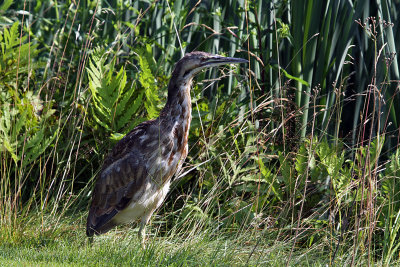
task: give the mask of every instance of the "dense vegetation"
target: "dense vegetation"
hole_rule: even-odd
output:
[[[204,72],[197,77],[192,91],[193,120],[190,132],[190,151],[182,173],[174,180],[172,190],[152,223],[152,238],[190,241],[205,235],[200,243],[233,238],[242,241],[239,256],[226,259],[254,264],[272,262],[261,257],[278,244],[285,243],[285,262],[298,262],[303,251],[320,251],[319,264],[339,261],[343,264],[378,263],[388,265],[399,260],[400,200],[400,156],[399,139],[400,105],[399,82],[400,0],[364,1],[355,0],[317,1],[230,0],[226,1],[149,1],[19,1],[5,0],[0,7],[0,247],[19,244],[43,246],[60,236],[71,234],[64,222],[68,221],[83,243],[84,221],[94,179],[108,150],[128,132],[141,122],[157,116],[166,99],[168,80],[175,62],[188,52],[197,50],[249,59],[248,66],[229,66]],[[199,261],[179,261],[183,264],[203,264]],[[180,259],[196,254],[173,254]],[[203,252],[211,258],[213,253]]]

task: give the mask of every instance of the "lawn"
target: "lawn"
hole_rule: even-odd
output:
[[[235,233],[228,235],[212,235],[208,232],[201,232],[191,237],[174,236],[160,237],[149,236],[146,243],[146,248],[142,248],[137,236],[137,229],[127,228],[120,228],[102,236],[96,237],[91,245],[84,234],[85,230],[82,225],[61,225],[59,232],[40,234],[32,231],[20,237],[12,243],[1,243],[0,248],[0,266],[7,266],[188,266],[222,266],[269,265],[278,266],[286,263],[288,250],[283,244],[271,246],[267,245],[261,235],[257,238],[250,234],[239,236]],[[302,259],[308,259],[307,254],[300,257],[295,257],[292,262],[298,262]]]

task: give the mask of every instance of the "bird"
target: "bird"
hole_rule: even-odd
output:
[[[92,198],[87,219],[86,232],[87,236],[92,239],[94,234],[99,235],[105,233],[119,225],[126,224],[140,220],[139,239],[144,248],[145,242],[145,228],[155,210],[161,205],[169,191],[171,180],[175,173],[179,173],[188,153],[188,139],[191,120],[191,101],[190,90],[193,77],[204,69],[227,64],[233,64],[248,63],[245,59],[221,56],[204,52],[196,51],[187,54],[176,63],[169,82],[167,101],[158,118],[141,123],[120,140],[106,157],[96,180],[92,194]]]

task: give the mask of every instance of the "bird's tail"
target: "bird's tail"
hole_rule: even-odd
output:
[[[112,219],[118,211],[115,208],[111,213],[100,215],[102,216],[96,216],[94,210],[90,209],[87,221],[86,233],[88,237],[92,237],[94,234],[99,235],[107,232],[117,225],[112,221]]]
[[[93,237],[93,236],[95,232],[94,225],[92,223],[92,219],[91,219],[92,217],[89,211],[89,215],[87,221],[86,230],[86,234],[89,238]]]

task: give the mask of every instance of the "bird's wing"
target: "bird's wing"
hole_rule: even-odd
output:
[[[147,172],[145,161],[148,156],[147,154],[150,149],[140,149],[141,139],[146,136],[149,138],[149,128],[152,122],[150,121],[141,124],[128,134],[120,141],[116,145],[104,161],[102,169],[98,176],[95,187],[92,194],[92,201],[87,221],[87,235],[92,236],[94,232],[98,234],[106,232],[114,226],[111,220],[116,214],[127,206],[136,192],[141,188],[146,178]]]
[[[140,137],[147,135],[153,134],[147,129],[156,121],[152,120],[150,121],[146,121],[142,123],[137,126],[130,132],[126,135],[115,145],[111,151],[104,160],[101,173],[111,165],[120,159],[126,156],[126,154],[130,153],[132,148],[136,147],[140,141]]]

